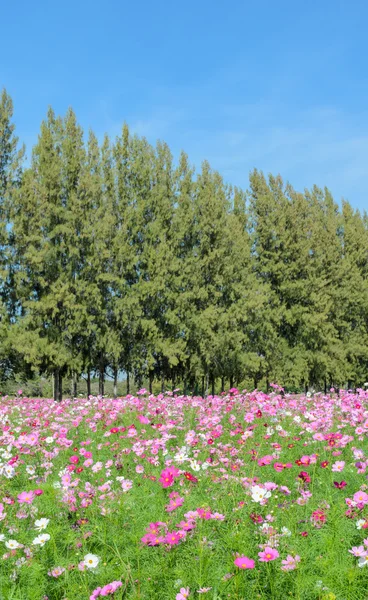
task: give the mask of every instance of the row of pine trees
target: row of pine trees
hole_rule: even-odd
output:
[[[74,395],[79,377],[98,376],[102,395],[106,375],[114,377],[115,387],[122,372],[126,374],[128,387],[159,381],[163,388],[179,387],[187,392],[208,393],[248,381],[255,387],[274,380],[288,388],[364,385],[368,374],[368,219],[344,200],[340,209],[328,190],[315,187],[300,194],[278,176],[265,176],[256,170],[250,174],[248,191],[229,186],[205,161],[196,173],[184,152],[175,163],[169,147],[161,141],[154,148],[146,139],[131,135],[126,124],[115,141],[105,137],[101,144],[92,130],[85,136],[72,109],[61,119],[50,108],[28,162],[15,134],[12,100],[4,90],[0,101],[0,284],[1,306],[0,339],[0,379],[4,381],[20,372],[30,378],[36,373],[54,376],[54,398],[61,398],[64,378],[72,378]]]

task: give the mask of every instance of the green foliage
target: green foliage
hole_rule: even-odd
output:
[[[161,141],[153,148],[146,139],[131,135],[126,124],[114,142],[106,136],[100,144],[92,131],[86,139],[71,108],[62,119],[49,110],[32,153],[31,165],[22,172],[23,149],[19,150],[12,120],[13,109],[10,97],[3,90],[0,109],[0,381],[54,376],[54,397],[60,399],[66,379],[73,379],[73,396],[81,377],[99,376],[99,393],[104,394],[107,379],[112,377],[116,394],[122,373],[138,387],[183,387],[195,393],[220,391],[225,384],[267,387],[272,379],[291,389],[364,384],[367,377],[368,351],[368,219],[344,201],[340,210],[328,191],[316,187],[299,194],[279,176],[266,177],[256,170],[250,174],[249,191],[229,187],[206,161],[197,174],[183,152],[175,166],[169,147]]]

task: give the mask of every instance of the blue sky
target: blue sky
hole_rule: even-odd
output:
[[[82,0],[55,2],[3,2],[1,12],[0,61],[0,87],[6,86],[14,101],[17,132],[29,149],[36,140],[40,124],[50,104],[58,114],[72,106],[85,130],[92,128],[101,137],[105,131],[114,137],[125,120],[135,132],[145,136],[153,143],[158,139],[167,140],[176,158],[183,148],[197,168],[205,158],[231,183],[247,188],[249,171],[255,167],[274,174],[279,173],[299,191],[314,184],[329,187],[337,200],[347,198],[355,208],[368,209],[366,177],[368,158],[368,76],[367,69],[368,47],[368,3],[364,0],[252,0],[215,1],[202,0],[179,2],[138,0],[134,2]]]

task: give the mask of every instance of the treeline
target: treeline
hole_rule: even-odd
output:
[[[99,376],[101,394],[106,374],[113,375],[116,386],[120,372],[126,372],[127,385],[140,386],[144,381],[204,393],[247,381],[256,387],[274,380],[288,388],[363,385],[368,375],[368,219],[344,200],[340,210],[328,190],[315,187],[300,194],[278,176],[265,176],[256,170],[251,173],[247,192],[225,184],[219,173],[212,170],[206,161],[197,174],[183,152],[176,164],[168,146],[160,141],[154,148],[143,138],[131,135],[126,124],[115,141],[106,136],[101,144],[91,130],[86,138],[71,109],[63,119],[49,109],[27,167],[14,130],[12,101],[4,90],[0,102],[0,233],[1,253],[0,276],[1,313],[0,332],[1,381],[20,373],[29,378],[35,373],[54,376],[54,398],[61,398],[64,378],[72,378],[75,396],[79,377]]]

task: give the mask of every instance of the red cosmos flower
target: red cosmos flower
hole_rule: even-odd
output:
[[[311,520],[314,525],[319,526],[325,523],[326,521],[326,515],[321,509],[317,509],[317,510],[313,512],[311,516]]]
[[[209,438],[211,439],[208,439],[207,443],[210,445],[212,445],[214,443],[213,439]]]
[[[184,472],[184,475],[186,479],[192,482],[197,483],[198,481],[198,479],[189,472]]]
[[[298,478],[302,480],[302,481],[306,483],[310,483],[311,482],[311,478],[310,476],[307,472],[303,471],[301,471],[298,476]]]
[[[256,413],[256,417],[259,418],[263,417],[262,416],[262,411],[260,410],[259,409]]]
[[[118,427],[114,427],[110,429],[110,433],[113,433],[114,434],[119,432],[119,428]]]
[[[78,474],[82,472],[84,470],[83,467],[79,467],[76,469],[76,473],[78,473]]]
[[[260,524],[263,523],[263,517],[261,515],[254,513],[252,513],[249,515],[251,520],[256,524]]]
[[[328,466],[329,462],[330,461],[324,460],[326,461],[322,461],[320,465],[322,469],[323,468],[326,468]]]
[[[348,484],[344,481],[338,482],[334,481],[333,484],[337,489],[342,489]]]
[[[300,532],[300,535],[304,537],[307,537],[308,536],[308,532],[304,531],[305,532]]]
[[[36,496],[40,496],[44,493],[42,489],[37,489],[33,491]]]

